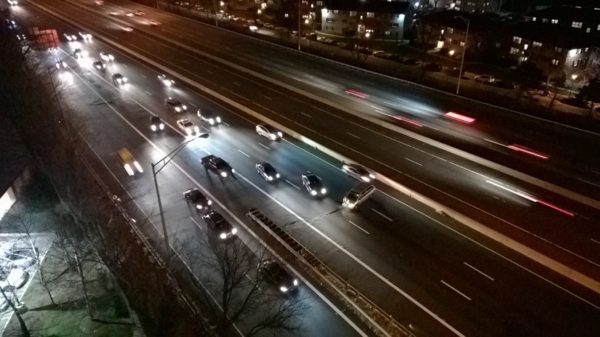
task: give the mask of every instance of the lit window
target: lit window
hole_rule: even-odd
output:
[[[600,31],[600,24],[598,24],[597,29],[598,30]]]
[[[514,55],[519,53],[519,49],[514,47],[511,47],[510,52],[511,55]]]
[[[513,38],[513,42],[518,43],[516,44],[520,44],[522,42],[522,38],[517,36],[514,36]]]
[[[553,24],[558,24],[558,19],[552,19],[551,22]]]
[[[536,17],[532,17],[532,21],[536,22],[535,21],[538,19]]]
[[[367,12],[367,18],[372,18],[376,15],[375,14],[374,12]]]
[[[523,46],[523,50],[527,50],[528,48],[528,44],[524,44]]]
[[[572,27],[574,28],[578,28],[578,29],[582,28],[583,23],[582,22],[578,22],[574,21],[572,23]]]
[[[542,45],[542,43],[541,42],[533,41],[532,45],[535,47],[541,47]]]
[[[452,34],[453,32],[453,28],[448,28],[448,32]]]
[[[592,28],[588,27],[586,29],[586,33],[590,33],[591,29]]]
[[[357,12],[355,11],[350,11],[349,14],[349,16],[353,17],[357,15]]]
[[[333,14],[337,14],[335,15],[339,14],[339,10],[333,10]]]
[[[558,66],[559,64],[559,60],[557,59],[553,59],[552,61],[552,65]]]

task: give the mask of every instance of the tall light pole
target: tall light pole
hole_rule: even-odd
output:
[[[164,215],[157,179],[157,174],[183,149],[186,145],[195,140],[201,138],[208,138],[209,134],[207,133],[203,133],[196,137],[186,141],[181,144],[176,148],[155,163],[151,163],[153,177],[157,198],[162,228],[166,251],[169,252],[170,248]]]
[[[467,47],[469,30],[470,24],[470,20],[467,18],[461,16],[457,16],[454,18],[457,18],[464,22],[467,25],[466,30],[462,55],[459,70],[457,86],[456,90],[456,94],[459,95],[460,91],[461,80],[463,75],[463,73],[464,61]]]
[[[301,49],[301,27],[302,13],[301,8],[302,4],[302,0],[298,0],[298,21],[297,26],[298,24],[297,31],[297,50],[300,51]]]

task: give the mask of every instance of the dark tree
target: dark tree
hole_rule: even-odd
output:
[[[589,102],[590,110],[590,117],[593,113],[594,103],[600,102],[600,78],[592,78],[585,86],[581,88],[578,94],[577,98]]]
[[[517,102],[519,102],[523,94],[527,91],[540,88],[542,84],[546,77],[542,69],[533,63],[529,62],[523,62],[516,67],[510,74],[510,80],[514,82],[518,85],[519,90],[518,91]]]

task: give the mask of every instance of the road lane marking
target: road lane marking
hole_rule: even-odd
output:
[[[238,87],[240,87],[241,86],[239,82],[235,81],[231,82],[234,83],[232,84]]]
[[[261,142],[257,143],[264,148],[268,150],[270,150],[270,146],[269,148],[268,146],[261,143]]]
[[[190,102],[189,104],[195,108],[199,107],[195,104]]]
[[[231,127],[229,126],[231,125],[226,122],[222,122],[222,124],[228,127]]]
[[[473,270],[478,273],[492,281],[496,281],[495,280],[494,278],[490,276],[478,269],[466,262],[463,262],[464,264],[465,265]]]
[[[386,219],[391,222],[393,221],[393,219],[389,217],[377,210],[373,208],[371,208],[372,211],[378,214]]]
[[[593,238],[590,238],[591,241],[597,244],[600,244],[600,241]]]
[[[313,129],[310,128],[302,124],[295,121],[294,122],[294,123],[312,132],[316,134],[320,134],[318,132]]]
[[[419,166],[423,166],[422,164],[409,158],[405,157],[405,161],[406,160],[414,164]]]
[[[588,180],[580,178],[576,178],[579,180],[585,183],[598,187],[600,187],[600,184],[598,184],[594,182],[592,182]]]
[[[244,100],[249,100],[248,98],[237,93],[229,89],[224,89],[227,91],[231,94],[235,96]]]
[[[370,233],[366,230],[360,226],[356,224],[353,221],[349,220],[348,221],[349,223],[354,226],[368,235],[370,235]]]
[[[253,102],[255,101],[251,102],[253,103],[257,106],[263,109],[273,113],[273,114],[278,115],[279,115],[278,113],[271,109],[257,102]]]
[[[206,69],[206,72],[209,74],[214,74],[214,72],[210,70]]]
[[[248,158],[250,158],[250,155],[249,155],[240,149],[238,149],[239,152]]]
[[[272,101],[272,98],[270,96],[264,95],[263,96],[264,98],[270,101]]]
[[[150,92],[146,90],[144,91],[147,95],[152,96],[154,95]]]
[[[285,179],[285,182],[289,184],[298,190],[301,190],[301,188],[287,179]]]
[[[361,137],[350,132],[346,132],[348,135],[352,137],[357,139],[361,139]]]
[[[299,113],[309,118],[313,118],[311,117],[313,116],[305,112],[302,111]]]
[[[460,291],[449,284],[443,280],[440,280],[440,282],[458,294],[468,300],[471,301],[471,298]]]

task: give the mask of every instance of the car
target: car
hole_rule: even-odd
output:
[[[428,63],[423,66],[424,71],[425,70],[431,72],[441,72],[442,70],[443,69],[441,65],[437,63]]]
[[[415,66],[419,64],[420,62],[418,59],[414,58],[402,58],[398,60],[405,65]]]
[[[134,12],[129,11],[129,13],[128,11],[125,15],[129,17],[133,17],[135,15]]]
[[[106,69],[106,64],[99,60],[94,60],[92,64],[93,64],[94,68],[98,70],[99,71],[105,71]]]
[[[129,176],[133,176],[137,173],[143,173],[143,169],[137,160],[133,156],[127,148],[122,148],[118,151],[118,155],[125,170]]]
[[[61,60],[62,61],[57,61],[55,64],[56,68],[59,69],[66,69],[68,66],[66,62]]]
[[[209,155],[201,158],[201,163],[206,169],[211,171],[223,178],[225,178],[230,175],[232,176],[235,171],[228,163],[219,157],[213,155]]]
[[[270,283],[274,285],[281,293],[285,294],[290,293],[296,290],[299,284],[298,279],[285,269],[276,261],[272,259],[265,259],[259,263],[258,268],[259,273],[264,276],[265,280]]]
[[[16,6],[18,5],[18,1],[16,0],[8,0],[8,4],[11,6]]]
[[[258,135],[265,137],[270,140],[279,140],[283,137],[283,133],[269,125],[265,124],[258,124],[255,129]]]
[[[163,74],[161,74],[157,76],[157,77],[165,86],[170,87],[175,84],[175,81],[167,77],[167,75]]]
[[[275,181],[280,178],[280,175],[272,165],[267,162],[260,162],[262,163],[257,163],[255,167],[259,175],[261,175],[266,181],[270,182]]]
[[[207,198],[196,188],[192,188],[187,190],[183,193],[185,200],[193,204],[198,211],[205,211],[211,209],[212,201]]]
[[[309,171],[306,172],[301,175],[302,182],[306,190],[308,191],[310,195],[315,197],[318,196],[323,196],[327,194],[327,189],[323,185],[321,178]]]
[[[172,97],[167,97],[164,102],[167,108],[170,112],[175,112],[179,113],[187,111],[187,106],[178,100]]]
[[[63,33],[63,35],[68,42],[70,42],[77,41],[78,39],[77,35],[73,34],[65,33]]]
[[[486,84],[491,84],[495,82],[495,80],[494,76],[490,75],[484,75],[486,74],[482,75],[475,76],[475,81]]]
[[[156,116],[151,116],[150,119],[150,127],[153,132],[161,131],[164,130],[165,126],[160,117]]]
[[[153,19],[149,19],[151,20],[148,20],[148,24],[151,26],[159,26],[161,23],[158,21]]]
[[[25,269],[19,267],[13,268],[7,274],[5,279],[0,281],[0,285],[4,290],[8,287],[12,287],[14,289],[18,289],[24,286],[27,282],[29,278],[29,273]]]
[[[13,30],[18,28],[17,22],[11,19],[6,19],[5,21],[9,29]]]
[[[360,204],[368,199],[375,191],[375,187],[372,185],[365,185],[359,184],[359,185],[350,190],[343,198],[342,205],[350,209],[354,209]]]
[[[119,87],[124,86],[128,83],[128,78],[119,73],[116,73],[112,75],[112,79],[115,86]]]
[[[146,14],[144,12],[140,10],[136,10],[134,13],[135,16],[142,16]]]
[[[105,52],[100,52],[99,55],[102,60],[106,62],[111,62],[115,60],[114,54],[113,56],[112,54]]]
[[[370,182],[375,179],[375,175],[370,172],[362,166],[354,163],[348,163],[344,162],[342,165],[342,171],[354,178],[361,181],[366,182]]]
[[[92,34],[83,32],[78,32],[79,36],[81,36],[82,40],[86,42],[88,42],[92,41],[93,37]]]
[[[180,130],[181,130],[188,136],[195,135],[199,134],[200,130],[198,126],[194,124],[191,120],[187,118],[183,118],[176,121],[177,124]]]
[[[210,211],[203,215],[202,218],[205,222],[210,230],[218,234],[219,239],[224,240],[231,239],[235,237],[237,233],[237,229],[233,226],[219,213],[215,211]]]
[[[128,32],[132,32],[133,30],[133,28],[129,26],[123,26],[122,29],[123,31]]]
[[[215,125],[222,123],[222,118],[215,113],[214,111],[205,109],[206,110],[197,109],[197,115],[198,117],[212,126]]]
[[[88,55],[87,51],[82,50],[79,48],[75,48],[73,51],[73,55],[76,59],[80,59],[79,60],[84,58]]]

